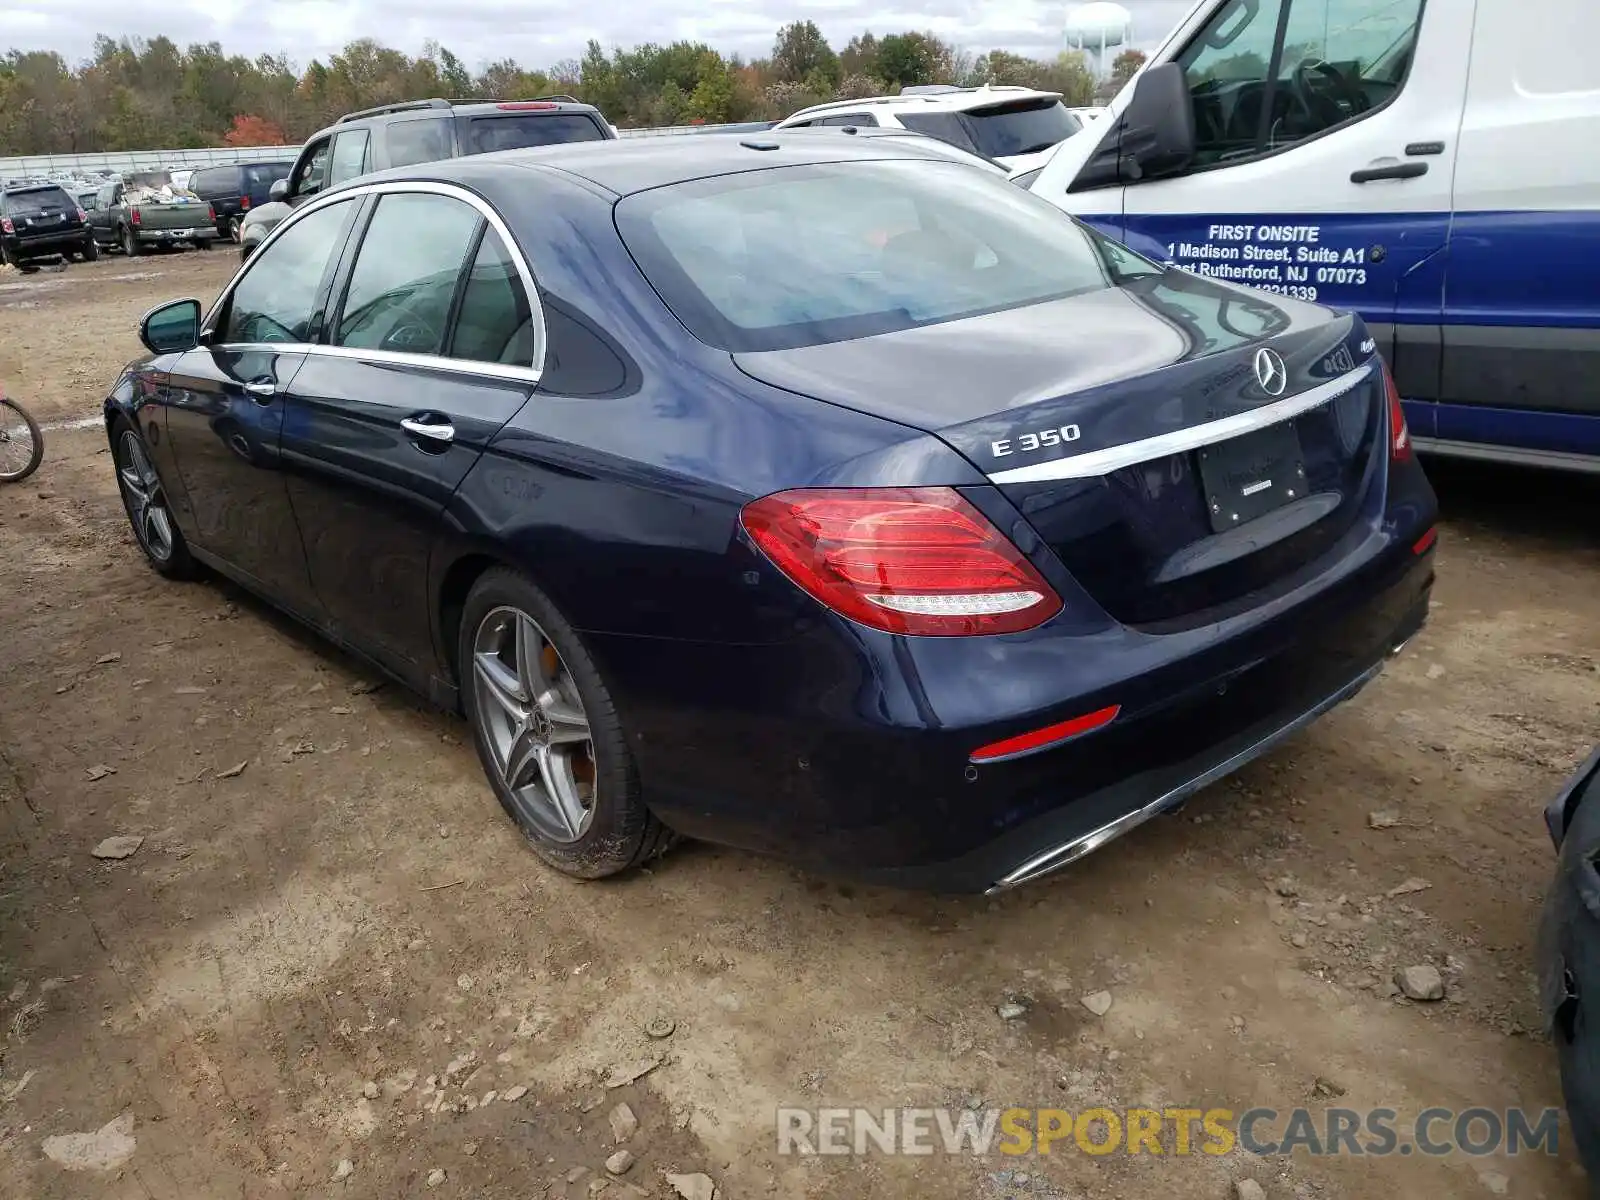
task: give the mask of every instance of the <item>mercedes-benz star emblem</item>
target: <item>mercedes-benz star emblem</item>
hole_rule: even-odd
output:
[[[1280,396],[1287,386],[1287,372],[1281,356],[1271,349],[1261,348],[1254,357],[1254,369],[1259,383],[1264,392],[1271,396]]]

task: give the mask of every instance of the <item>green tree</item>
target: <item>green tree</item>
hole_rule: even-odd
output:
[[[774,72],[781,82],[823,81],[828,89],[836,86],[841,74],[839,59],[814,23],[808,20],[794,22],[780,29],[775,40],[771,59]]]
[[[839,55],[840,70],[844,77],[852,76],[874,78],[879,77],[879,41],[870,31],[853,37]]]
[[[878,74],[893,91],[906,86],[922,85],[941,81],[937,77],[939,67],[948,63],[945,48],[938,40],[918,32],[886,35],[879,43]]]

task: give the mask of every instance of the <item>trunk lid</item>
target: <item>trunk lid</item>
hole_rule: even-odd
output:
[[[141,229],[152,231],[162,231],[203,228],[210,225],[207,216],[208,206],[206,202],[195,200],[183,200],[166,202],[147,201],[130,204],[130,209],[137,208],[140,219],[138,223]]]
[[[1328,551],[1358,522],[1387,454],[1385,389],[1371,342],[1358,317],[1169,271],[1115,287],[1062,300],[844,342],[733,356],[740,369],[764,382],[935,433],[986,473],[1087,591],[1118,621],[1151,627],[1213,618],[1218,608],[1289,580]]]

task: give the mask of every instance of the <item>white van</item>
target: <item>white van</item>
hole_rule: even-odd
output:
[[[1062,145],[1028,185],[1035,193],[1157,259],[1204,274],[1362,313],[1392,365],[1418,448],[1440,453],[1600,471],[1600,0],[1201,0],[1096,123]]]

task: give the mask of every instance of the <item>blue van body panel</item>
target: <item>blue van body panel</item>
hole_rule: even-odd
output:
[[[1600,259],[1600,211],[1595,210],[1327,214],[1091,214],[1079,218],[1151,258],[1208,276],[1360,313],[1396,370],[1413,434],[1442,444],[1422,447],[1444,453],[1482,450],[1482,456],[1588,468],[1581,458],[1600,457],[1600,294],[1593,282]],[[1518,453],[1561,456],[1551,461]]]

